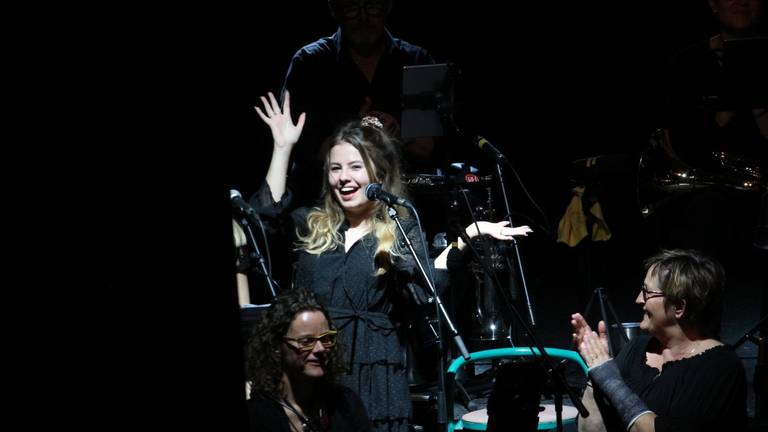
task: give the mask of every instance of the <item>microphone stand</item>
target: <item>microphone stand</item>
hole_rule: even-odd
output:
[[[277,297],[274,280],[273,281],[270,273],[267,268],[263,255],[261,254],[250,224],[248,220],[261,226],[262,223],[258,215],[254,212],[242,211],[239,223],[244,229],[250,242],[253,246],[253,250],[251,253],[249,258],[255,258],[259,265],[261,272],[264,276],[273,299]]]
[[[528,290],[517,241],[514,237],[511,240],[515,254],[518,270],[523,289],[523,293],[531,325],[535,327],[536,323],[532,302],[530,298]],[[506,214],[511,227],[515,227],[511,216],[511,211],[505,186],[501,161],[507,159],[496,157],[496,167],[505,207]]]
[[[439,351],[437,404],[438,408],[437,421],[440,430],[447,430],[448,425],[447,418],[448,406],[447,408],[445,373],[445,364],[442,333],[443,335],[441,318],[445,322],[453,336],[454,342],[466,361],[471,358],[467,350],[461,337],[449,317],[435,288],[432,280],[428,275],[420,261],[416,252],[401,223],[400,218],[395,209],[389,204],[388,214],[395,223],[416,263],[422,277],[432,293],[432,298],[435,305],[437,325],[437,347]],[[410,210],[417,214],[415,208],[411,207]]]
[[[501,293],[507,309],[511,311],[516,319],[523,328],[534,346],[538,351],[543,362],[547,373],[553,384],[555,395],[555,407],[557,423],[557,431],[562,432],[562,396],[559,392],[563,390],[568,393],[569,397],[581,416],[585,418],[589,416],[589,413],[582,402],[568,385],[560,369],[555,364],[525,321],[520,313],[508,299],[508,294],[504,291],[496,273],[492,270],[486,261],[484,261],[472,243],[464,228],[457,224],[456,228],[460,236],[472,253],[475,258],[483,267],[485,272],[491,275],[497,290]],[[531,351],[534,357],[537,357],[536,352],[532,346]]]

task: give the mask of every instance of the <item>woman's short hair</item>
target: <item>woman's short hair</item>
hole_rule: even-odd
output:
[[[685,311],[680,320],[681,325],[689,325],[695,328],[704,336],[718,338],[720,330],[725,284],[725,272],[722,266],[718,261],[695,250],[673,249],[675,250],[664,250],[647,259],[644,264],[645,270],[657,279],[659,288],[664,294],[665,305],[670,305],[680,306],[685,301]]]

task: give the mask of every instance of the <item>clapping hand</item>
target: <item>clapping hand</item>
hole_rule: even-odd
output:
[[[573,335],[574,344],[589,368],[597,366],[611,359],[608,348],[608,339],[605,324],[602,320],[598,323],[598,332],[593,331],[581,314],[576,313],[571,316],[571,321],[574,331]]]

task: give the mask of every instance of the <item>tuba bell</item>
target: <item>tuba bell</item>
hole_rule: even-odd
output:
[[[718,187],[723,189],[741,192],[753,192],[758,193],[767,189],[765,174],[757,162],[734,156],[724,151],[712,152],[710,156],[712,161],[711,168],[706,170],[689,165],[678,156],[670,142],[669,129],[659,129],[654,132],[639,159],[637,175],[637,202],[642,215],[648,217],[655,213],[658,209],[681,195],[695,191]]]

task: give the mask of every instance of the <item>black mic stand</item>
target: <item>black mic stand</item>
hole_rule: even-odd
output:
[[[437,404],[438,409],[437,416],[437,421],[440,430],[447,430],[448,423],[447,420],[448,406],[447,408],[445,373],[446,369],[445,365],[442,332],[443,328],[441,318],[445,322],[453,336],[454,342],[466,361],[471,358],[467,350],[461,337],[458,333],[446,311],[434,286],[433,282],[425,270],[419,259],[417,254],[401,223],[398,213],[392,206],[389,206],[388,214],[395,223],[416,263],[422,277],[432,293],[432,298],[436,311],[437,329],[436,333],[437,339],[437,347],[440,354],[438,364],[439,371],[438,376],[438,381]],[[415,208],[410,209],[416,214]]]
[[[759,320],[755,325],[742,336],[738,340],[729,346],[734,350],[743,344],[748,340],[758,345],[760,344],[760,339],[753,334],[760,330],[761,326],[765,325],[768,320],[768,314]]]
[[[563,403],[562,392],[566,391],[582,417],[587,417],[589,413],[567,384],[562,372],[556,365],[535,336],[509,298],[508,293],[503,289],[497,275],[477,251],[472,244],[470,239],[463,227],[457,226],[458,233],[470,249],[478,263],[482,265],[486,274],[490,275],[507,308],[518,321],[528,337],[539,351],[545,366],[546,372],[553,386],[557,431],[562,432],[562,411]],[[525,280],[516,239],[513,237],[512,242],[515,251],[529,314],[531,325],[536,325],[532,307]],[[514,226],[511,217],[511,212],[503,179],[501,163],[507,162],[503,155],[497,155],[496,164],[510,226]],[[532,352],[536,358],[535,353],[531,347]]]
[[[553,385],[556,416],[557,422],[557,431],[562,432],[562,406],[563,401],[562,396],[562,391],[567,392],[572,402],[582,417],[588,417],[589,413],[581,401],[568,385],[560,369],[546,352],[543,347],[518,311],[510,301],[508,297],[508,293],[504,291],[496,273],[489,267],[487,262],[483,260],[478,252],[472,244],[470,239],[463,227],[456,226],[460,236],[467,246],[472,252],[475,258],[483,267],[486,273],[492,275],[492,279],[505,304],[522,327],[535,348],[537,348],[539,352],[547,373]],[[534,358],[537,357],[533,347],[530,348]]]
[[[273,299],[277,298],[277,294],[275,288],[275,284],[270,273],[267,268],[265,260],[262,254],[261,254],[250,224],[248,220],[262,227],[262,223],[259,217],[255,212],[241,211],[238,223],[243,227],[248,239],[254,247],[249,255],[249,260],[254,259],[259,263],[260,271],[264,276]]]
[[[535,327],[536,323],[532,303],[528,292],[526,280],[517,241],[514,237],[511,240],[515,254],[518,270],[523,289],[523,293],[531,325]],[[512,220],[511,211],[506,190],[501,163],[503,158],[496,158],[496,167],[502,194],[504,200],[506,215],[511,227],[515,226]]]
[[[593,291],[589,300],[583,313],[584,318],[587,319],[594,301],[597,298],[601,318],[605,324],[608,341],[608,347],[609,355],[613,358],[618,350],[614,348],[614,333],[618,332],[625,345],[629,342],[629,338],[624,329],[622,321],[619,318],[605,290],[602,286],[597,286]],[[582,211],[586,218],[587,236],[584,241],[587,241],[585,257],[585,270],[587,286],[591,288],[594,278],[592,278],[594,264],[594,243],[591,239],[595,217],[590,213],[589,209],[593,202],[597,200],[597,193],[599,183],[586,182],[583,196],[582,197]],[[613,331],[613,325],[609,322],[606,306],[611,313],[617,328]]]

